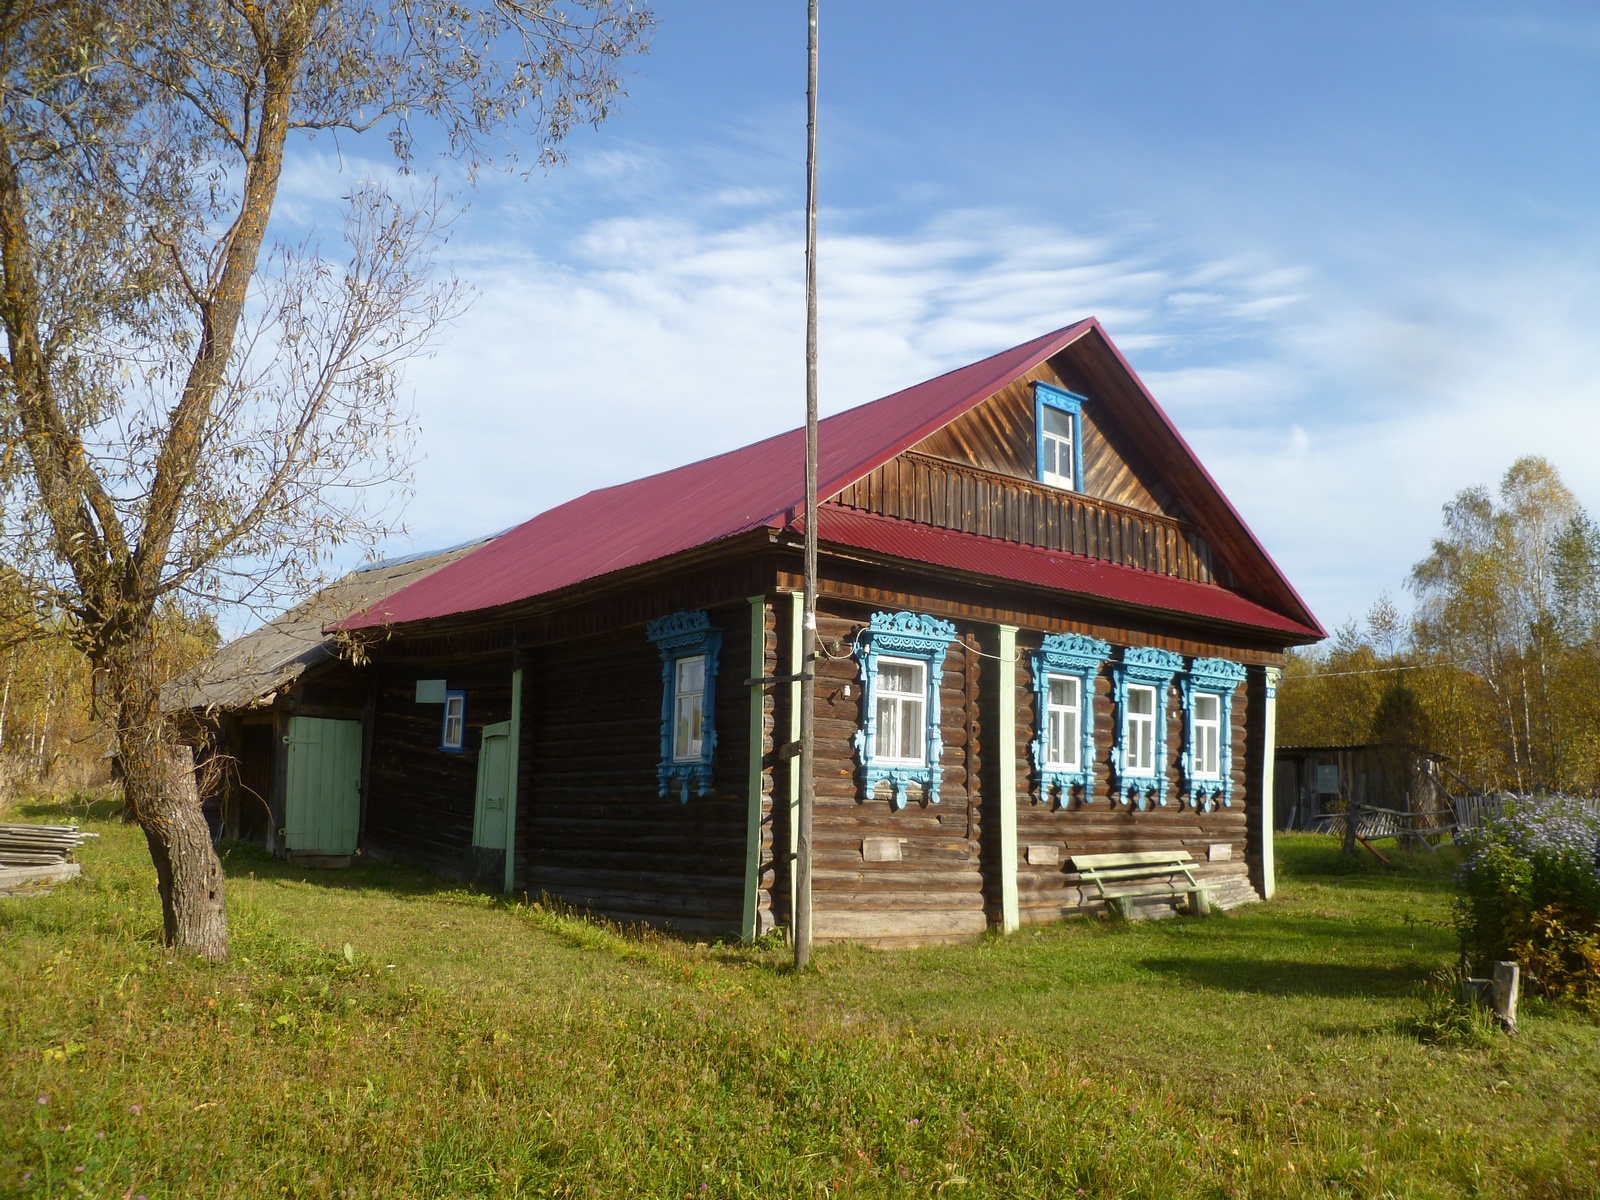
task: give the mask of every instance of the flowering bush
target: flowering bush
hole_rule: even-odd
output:
[[[1480,968],[1497,959],[1516,959],[1537,989],[1600,1014],[1600,816],[1579,801],[1558,796],[1514,799],[1502,813],[1465,838],[1466,857],[1457,875],[1456,919],[1466,958]]]

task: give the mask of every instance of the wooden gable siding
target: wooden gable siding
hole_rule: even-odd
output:
[[[1084,556],[1203,583],[1223,583],[1207,541],[1186,522],[1117,505],[1079,494],[908,450],[842,491],[830,503],[921,523]]]
[[[1082,491],[1086,496],[1183,521],[1187,514],[1092,391],[1068,379],[1056,361],[1044,363],[965,414],[911,448],[915,452],[1030,482],[1037,479],[1037,453],[1033,381],[1043,381],[1087,396],[1081,419],[1083,472]]]
[[[681,803],[678,794],[658,795],[663,678],[660,654],[640,625],[528,650],[524,679],[523,782],[518,831],[523,858],[519,885],[535,896],[543,893],[614,920],[667,925],[690,934],[725,934],[739,930],[743,902],[748,785],[750,606],[742,602],[708,609],[713,624],[724,632],[715,685],[717,741],[712,792]]]
[[[509,657],[503,654],[491,658],[442,656],[423,662],[379,663],[375,669],[376,693],[368,756],[365,837],[378,850],[425,863],[442,874],[459,878],[469,870],[468,854],[473,832],[478,756],[483,726],[509,720],[511,703],[511,671]],[[448,689],[465,691],[465,733],[461,752],[441,751],[443,705],[415,703],[415,683],[422,678],[446,678]]]

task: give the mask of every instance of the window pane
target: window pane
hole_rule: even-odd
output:
[[[899,705],[893,698],[880,695],[876,703],[876,731],[874,753],[876,757],[891,758],[896,756],[895,749],[899,741]]]
[[[899,757],[909,760],[921,761],[923,756],[922,750],[923,732],[923,703],[919,700],[904,699],[900,701],[901,734],[898,753]]]
[[[1072,434],[1072,417],[1069,413],[1047,406],[1043,410],[1042,426],[1045,433],[1051,434],[1070,442]]]
[[[1075,711],[1068,709],[1052,709],[1050,716],[1048,757],[1051,765],[1076,768],[1078,764],[1078,746],[1079,740],[1077,716]]]
[[[921,690],[921,669],[919,664],[881,661],[878,670],[879,688],[880,692],[904,694],[913,694]]]

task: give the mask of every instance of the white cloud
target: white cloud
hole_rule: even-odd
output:
[[[1399,584],[1436,529],[1440,505],[1464,485],[1493,481],[1518,453],[1549,454],[1584,501],[1600,502],[1600,345],[1589,336],[1600,310],[1586,260],[1511,262],[1495,269],[1411,279],[1387,290],[1330,281],[1306,263],[1277,261],[1268,253],[1208,255],[1142,228],[1069,229],[999,211],[963,210],[902,231],[868,231],[835,214],[825,219],[821,248],[821,383],[825,413],[866,401],[1088,314],[1098,315],[1280,564],[1330,628]],[[462,222],[448,253],[480,295],[433,357],[412,367],[425,456],[409,518],[417,546],[443,545],[511,524],[584,491],[678,465],[796,425],[803,415],[803,258],[799,222],[775,194],[756,186],[645,206],[627,199],[510,232],[507,214],[530,211],[507,188],[493,214]],[[588,169],[584,188],[608,174],[627,197],[662,168],[621,152]]]

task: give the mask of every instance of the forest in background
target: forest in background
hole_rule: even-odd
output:
[[[1443,529],[1404,582],[1415,604],[1407,616],[1388,594],[1380,595],[1363,621],[1350,620],[1319,646],[1291,653],[1280,689],[1278,741],[1281,746],[1407,742],[1445,755],[1448,770],[1473,789],[1600,795],[1600,530],[1547,459],[1529,456],[1514,461],[1496,488],[1469,486],[1443,507]]]
[[[14,796],[36,791],[68,793],[109,782],[114,718],[97,694],[90,666],[64,614],[33,609],[23,588],[0,583],[0,746],[0,813]],[[158,613],[157,671],[163,681],[181,674],[221,644],[216,620],[207,613],[169,604]]]

